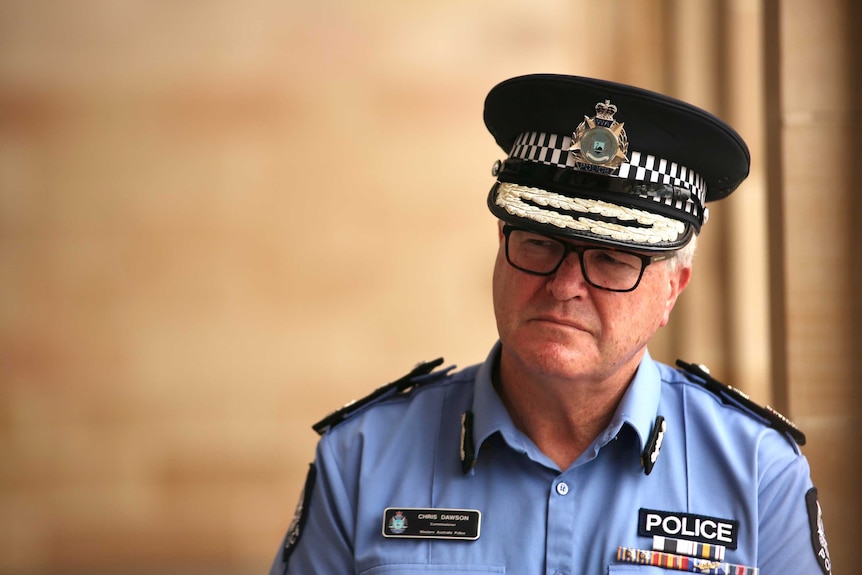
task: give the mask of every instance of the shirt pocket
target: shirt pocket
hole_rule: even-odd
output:
[[[501,566],[467,565],[441,565],[431,564],[427,565],[419,564],[387,564],[373,567],[362,571],[360,575],[468,575],[472,575],[505,574],[505,567]]]

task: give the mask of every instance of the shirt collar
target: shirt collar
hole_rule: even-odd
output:
[[[661,377],[657,364],[646,350],[634,378],[622,398],[609,427],[616,434],[622,427],[626,423],[634,429],[639,437],[641,450],[645,448],[655,419],[656,419],[661,389]]]
[[[480,368],[476,380],[473,403],[474,423],[473,432],[477,449],[494,433],[500,432],[508,441],[520,435],[494,386],[494,372],[497,368],[502,346],[499,340],[492,349],[484,363]],[[516,441],[512,448],[522,448],[525,446],[516,444],[521,442]]]
[[[544,464],[548,464],[550,460],[536,449],[534,445],[515,425],[493,385],[493,374],[498,362],[502,344],[498,341],[492,349],[484,363],[480,367],[476,377],[472,410],[472,429],[464,432],[472,432],[474,450],[471,461],[478,457],[478,450],[487,439],[498,432],[511,447]],[[596,450],[618,435],[624,424],[628,424],[637,434],[641,450],[645,449],[656,416],[660,397],[661,380],[658,366],[646,351],[633,380],[624,394],[608,427],[596,440]]]

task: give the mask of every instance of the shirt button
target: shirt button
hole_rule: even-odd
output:
[[[564,482],[559,482],[556,487],[556,490],[559,495],[564,496],[569,492],[569,486]]]

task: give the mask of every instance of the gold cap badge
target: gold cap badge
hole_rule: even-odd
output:
[[[623,162],[627,161],[628,143],[627,136],[623,128],[624,124],[616,121],[613,117],[618,108],[608,100],[595,104],[596,114],[593,118],[585,116],[584,120],[573,134],[572,138],[573,142],[569,150],[576,160],[578,169],[607,174],[613,173]]]

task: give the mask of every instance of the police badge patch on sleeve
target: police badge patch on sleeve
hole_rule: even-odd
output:
[[[822,510],[818,500],[818,493],[816,488],[812,487],[806,494],[806,503],[811,529],[811,537],[813,548],[824,575],[832,575],[831,563],[822,516]]]
[[[313,462],[309,468],[304,487],[300,495],[293,519],[285,537],[282,561],[286,564],[304,529],[311,497],[316,477],[316,467]]]

